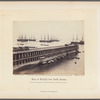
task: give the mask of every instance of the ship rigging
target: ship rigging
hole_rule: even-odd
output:
[[[41,42],[59,42],[59,41],[58,37],[57,39],[51,36],[51,39],[48,34],[46,38],[45,34],[43,39],[41,36],[41,40],[38,41]]]

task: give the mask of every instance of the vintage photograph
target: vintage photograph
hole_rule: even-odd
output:
[[[88,98],[100,98],[100,77],[99,79],[100,74],[99,49],[100,49],[99,45],[100,39],[99,40],[100,34],[100,2],[79,2],[71,1],[73,2],[67,1],[52,1],[48,2],[44,1],[30,1],[25,2],[19,1],[21,2],[0,2],[0,33],[1,40],[0,38],[1,43],[0,48],[0,81],[0,98],[13,98],[17,99],[21,98],[38,99],[65,99]]]
[[[80,21],[74,20],[76,21],[14,21],[13,24],[13,74],[28,74],[47,75],[84,75],[84,21]]]

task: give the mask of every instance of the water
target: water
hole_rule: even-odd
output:
[[[64,59],[58,62],[52,63],[54,64],[46,65],[39,65],[34,68],[32,68],[18,72],[17,74],[26,74],[41,75],[84,75],[84,45],[79,45],[79,49],[80,53],[76,56],[80,58],[78,59],[72,59],[70,60]],[[30,43],[33,47],[33,43],[35,47],[37,43],[38,47],[41,47],[41,43],[40,45],[39,42],[34,42],[31,44],[30,42],[29,45]],[[52,43],[50,44],[49,42],[49,46],[53,46],[61,44],[59,42],[57,43]],[[28,45],[28,43],[26,44]],[[24,45],[26,45],[25,43]]]

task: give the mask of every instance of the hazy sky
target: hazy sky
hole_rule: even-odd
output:
[[[78,36],[79,41],[81,39],[83,34],[84,34],[84,22],[82,21],[15,21],[13,24],[13,32],[14,40],[15,42],[17,38],[23,34],[24,37],[26,35],[27,38],[30,38],[32,36],[34,37],[35,35],[36,39],[41,39],[41,37],[43,38],[45,34],[46,37],[48,33],[51,38],[51,36],[60,39],[62,41],[67,42],[72,40],[74,35],[74,39],[75,38]]]

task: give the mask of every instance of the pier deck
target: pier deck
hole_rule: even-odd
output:
[[[23,51],[13,52],[13,64],[14,70],[15,70],[23,66],[34,64],[37,64],[41,62],[44,63],[42,62],[47,62],[51,60],[57,59],[57,58],[66,56],[67,58],[73,56],[77,55],[78,51],[78,45],[71,45],[67,46],[64,45],[60,46],[52,47],[42,48],[38,48],[31,50]]]

